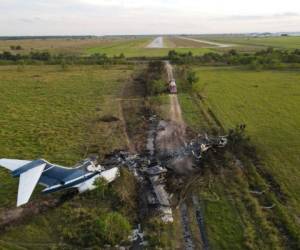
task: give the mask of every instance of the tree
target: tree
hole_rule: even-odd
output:
[[[230,55],[234,56],[238,55],[237,51],[235,49],[231,49],[228,53]]]
[[[196,72],[191,70],[190,69],[187,73],[187,80],[190,86],[191,86],[197,82],[199,81],[199,77],[198,77]]]

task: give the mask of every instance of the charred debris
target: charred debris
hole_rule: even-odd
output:
[[[156,137],[159,126],[159,121],[158,117],[154,115],[149,118],[149,127],[146,146],[146,151],[142,154],[131,154],[126,151],[118,151],[108,156],[103,164],[107,166],[111,165],[129,168],[130,173],[131,171],[140,185],[140,190],[143,209],[141,209],[142,217],[150,212],[158,213],[163,221],[163,222],[168,223],[173,222],[173,218],[171,206],[171,202],[172,194],[166,191],[167,180],[169,175],[176,175],[176,172],[172,169],[168,167],[170,161],[177,159],[188,157],[193,160],[193,167],[196,173],[203,166],[206,153],[211,150],[215,151],[219,148],[224,148],[227,144],[227,140],[226,136],[217,136],[199,135],[188,143],[172,152],[161,153],[156,151]]]

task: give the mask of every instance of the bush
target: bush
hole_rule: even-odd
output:
[[[116,212],[110,212],[112,213],[105,214],[100,217],[97,221],[97,229],[99,229],[99,235],[102,239],[103,242],[107,244],[114,245],[126,242],[131,232],[131,226],[128,220],[120,214]]]
[[[96,211],[91,210],[93,209],[79,208],[69,208],[64,208],[62,218],[63,222],[60,229],[60,233],[64,239],[72,244],[81,247],[91,247],[99,245],[106,245],[104,244],[114,245],[122,243],[126,243],[129,236],[131,232],[131,226],[128,220],[123,216],[119,213],[115,212],[104,213],[99,216]]]
[[[228,147],[232,152],[241,157],[246,156],[252,159],[257,161],[258,159],[256,149],[252,144],[250,141],[250,139],[246,134],[246,125],[244,124],[240,124],[242,125],[237,125],[235,129],[233,129],[229,130],[228,139]]]
[[[126,169],[122,169],[120,174],[120,178],[118,178],[114,184],[114,189],[119,199],[122,203],[122,207],[123,207],[131,213],[137,210],[137,199],[138,201],[137,192],[138,188],[136,179],[130,171]],[[136,212],[135,214],[134,212],[132,216],[136,216]]]
[[[174,246],[172,246],[172,238],[170,238],[170,234],[172,234],[175,236],[174,228],[172,224],[165,224],[161,219],[157,217],[154,217],[147,221],[146,227],[147,238],[149,245],[149,249],[174,249]]]
[[[155,80],[151,81],[150,86],[151,86],[150,89],[150,95],[157,95],[163,93],[167,90],[167,86],[166,82],[161,79],[157,80]]]
[[[282,67],[280,63],[300,63],[300,51],[298,50],[291,51],[285,50],[276,50],[272,48],[267,48],[269,49],[259,51],[253,54],[236,52],[236,50],[231,50],[228,52],[223,54],[211,52],[205,54],[201,56],[193,56],[192,53],[179,53],[173,50],[169,51],[168,58],[172,63],[183,64],[188,64],[195,63],[212,65],[250,65],[249,69],[272,68]]]
[[[12,45],[10,47],[11,50],[22,50],[22,47],[19,45],[16,46]]]
[[[195,71],[189,70],[187,73],[187,82],[189,83],[190,87],[194,86],[192,85],[198,82],[199,81],[199,77],[197,75]]]

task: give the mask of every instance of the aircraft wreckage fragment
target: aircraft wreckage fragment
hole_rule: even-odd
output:
[[[80,193],[90,190],[96,189],[95,181],[101,178],[108,182],[108,183],[114,181],[119,175],[119,169],[115,167],[107,169],[99,165],[96,165],[94,161],[87,159],[72,168],[65,167],[47,162],[46,160],[40,159],[31,161],[11,159],[0,159],[0,165],[11,171],[13,177],[19,177],[19,182],[17,202],[17,207],[26,204],[29,200],[37,184],[47,187],[41,192],[46,193],[50,193],[66,189],[77,188]]]

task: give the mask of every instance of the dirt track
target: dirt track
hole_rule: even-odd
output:
[[[157,134],[156,141],[156,146],[160,153],[161,154],[171,154],[185,145],[186,137],[186,125],[183,119],[182,114],[181,108],[179,103],[177,95],[169,95],[170,101],[169,121],[161,121],[159,125],[159,130]],[[168,168],[173,169],[177,174],[182,175],[188,175],[195,172],[192,159],[186,156],[185,157],[175,158],[169,162]],[[174,79],[172,66],[167,61],[165,64],[167,75],[168,81]]]
[[[171,154],[177,150],[185,146],[186,136],[186,125],[183,118],[181,108],[178,99],[177,95],[170,94],[169,97],[170,101],[169,120],[160,122],[158,131],[156,139],[156,146],[160,154]],[[182,230],[184,241],[184,245],[186,250],[191,250],[195,249],[195,247],[191,229],[190,226],[188,208],[185,202],[180,203],[180,214]],[[168,164],[168,168],[173,170],[176,174],[181,175],[191,175],[196,171],[193,167],[193,160],[188,156],[183,156],[181,157],[174,157]],[[165,62],[165,67],[167,74],[168,81],[169,83],[173,78],[174,80],[173,69],[169,62]]]

